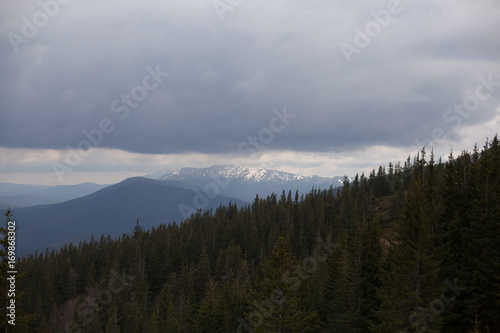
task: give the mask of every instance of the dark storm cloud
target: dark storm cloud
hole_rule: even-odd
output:
[[[82,132],[98,129],[102,119],[109,119],[113,127],[112,133],[104,133],[99,146],[146,153],[168,153],[191,152],[218,153],[236,152],[239,144],[268,127],[275,108],[282,110],[284,106],[296,117],[270,143],[273,149],[313,151],[344,151],[374,145],[405,146],[429,139],[437,126],[450,134],[456,134],[452,128],[457,122],[443,119],[446,110],[473,93],[480,76],[500,81],[500,46],[496,33],[500,27],[500,10],[494,0],[468,3],[461,1],[400,1],[401,11],[363,48],[347,62],[338,45],[343,41],[354,45],[355,27],[364,30],[366,23],[374,20],[371,12],[385,10],[389,1],[363,1],[351,6],[340,1],[284,2],[255,1],[242,3],[225,13],[222,22],[210,1],[150,1],[146,3],[127,1],[76,1],[60,6],[60,11],[26,44],[20,45],[17,55],[7,37],[11,31],[21,35],[23,15],[29,19],[41,8],[30,5],[31,10],[19,10],[27,1],[6,5],[7,11],[3,13],[0,74],[0,145],[14,148],[72,148],[86,138]],[[132,101],[136,107],[129,106],[121,97],[144,85],[144,76],[151,75],[147,68],[170,73],[140,101]],[[482,101],[470,116],[462,118],[461,124],[473,124],[490,120],[496,109],[499,86],[487,101]],[[113,101],[118,100],[114,107],[127,107],[128,111],[113,112]]]

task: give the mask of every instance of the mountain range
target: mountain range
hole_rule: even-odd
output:
[[[162,175],[155,179],[140,177],[130,178],[113,185],[100,185],[88,183],[70,186],[47,187],[43,186],[8,184],[4,183],[0,184],[0,198],[15,198],[28,204],[30,196],[36,196],[45,200],[59,200],[64,202],[49,203],[25,207],[12,206],[15,220],[20,227],[17,235],[18,254],[23,255],[48,248],[56,248],[68,242],[78,242],[102,235],[118,236],[132,231],[137,220],[146,230],[163,223],[181,222],[200,210],[214,209],[221,205],[235,203],[239,206],[249,204],[256,196],[265,197],[273,192],[279,194],[283,191],[305,193],[310,192],[312,188],[325,189],[342,185],[345,177],[334,177],[304,176],[276,170],[253,168],[236,165],[214,165],[207,168],[182,168]],[[68,200],[62,200],[65,192]],[[78,193],[84,194],[78,197]]]
[[[312,188],[323,189],[328,189],[330,186],[335,187],[342,186],[345,177],[338,176],[334,177],[309,176],[290,173],[271,169],[255,168],[237,165],[215,165],[205,168],[184,168],[175,170],[157,178],[159,180],[176,180],[204,192],[222,194],[226,196],[238,198],[245,201],[250,202],[254,199],[257,194],[263,198],[272,193],[280,193],[285,190],[294,192],[298,190],[300,194],[310,192]],[[349,183],[352,179],[347,176]]]
[[[93,183],[85,183],[74,185],[45,186],[41,185],[15,184],[9,183],[0,183],[0,209],[5,209],[9,207],[13,208],[57,203],[62,202],[87,195],[92,193],[107,186]]]

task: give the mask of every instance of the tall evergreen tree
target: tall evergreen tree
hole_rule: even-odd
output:
[[[470,228],[471,240],[468,245],[466,265],[470,273],[470,287],[467,291],[466,306],[466,322],[471,328],[478,318],[480,330],[500,331],[500,321],[499,317],[500,309],[500,234],[500,146],[496,135],[491,144],[487,142],[477,163],[475,163],[471,171],[471,207],[467,215],[470,222]]]
[[[300,288],[300,279],[293,276],[293,272],[298,269],[290,251],[289,241],[281,236],[273,249],[272,253],[263,266],[264,279],[258,284],[257,291],[257,301],[253,303],[255,316],[263,319],[256,323],[255,332],[269,333],[270,332],[288,333],[297,332],[312,332],[312,323],[314,314],[301,306],[300,299],[298,292]]]
[[[196,333],[211,333],[234,332],[234,327],[231,326],[236,322],[231,322],[230,314],[229,310],[226,306],[226,302],[232,301],[223,297],[225,296],[215,282],[211,280],[207,284],[207,290],[198,310],[194,325]]]
[[[429,321],[425,310],[433,299],[440,295],[440,286],[438,282],[438,261],[436,255],[433,251],[430,222],[424,211],[426,203],[424,199],[422,184],[424,178],[423,173],[423,165],[422,160],[419,165],[421,173],[416,174],[413,178],[406,197],[401,218],[396,227],[397,237],[389,252],[388,261],[388,268],[384,273],[384,285],[378,290],[381,301],[380,309],[376,312],[379,322],[370,326],[373,332],[394,332],[405,330],[411,332],[425,329],[429,332],[438,331],[441,322],[439,317]]]
[[[351,327],[351,319],[353,315],[353,300],[351,299],[348,291],[350,288],[348,278],[348,273],[349,269],[347,243],[345,235],[328,259],[328,273],[324,289],[320,311],[321,327],[324,332],[329,332],[333,331],[346,332],[350,331]]]
[[[361,264],[361,281],[360,290],[361,306],[360,313],[362,320],[362,331],[368,331],[369,324],[375,325],[377,321],[375,314],[380,307],[380,301],[377,295],[377,290],[382,286],[382,270],[383,260],[382,256],[381,233],[378,222],[379,221],[375,220],[370,224],[366,224],[363,228],[361,237],[362,241]]]

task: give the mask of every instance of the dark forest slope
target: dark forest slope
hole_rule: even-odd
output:
[[[77,243],[84,240],[90,240],[91,234],[98,238],[101,234],[117,236],[130,232],[138,219],[144,227],[148,229],[161,223],[166,224],[184,219],[179,207],[182,203],[194,211],[196,207],[192,202],[196,194],[189,189],[181,188],[176,184],[137,177],[131,178],[83,197],[56,204],[28,207],[15,210],[15,219],[20,227],[18,231],[18,253],[24,255],[36,250],[43,251],[47,247],[60,246],[70,241]],[[211,198],[204,196],[205,201],[199,200],[198,206],[202,204],[205,209],[215,208],[222,204],[226,205],[231,202],[242,205],[247,203],[237,199],[220,196]]]

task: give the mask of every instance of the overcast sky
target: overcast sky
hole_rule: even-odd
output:
[[[47,184],[72,184],[82,182],[113,183],[126,178],[160,170],[231,163],[325,176],[354,175],[391,162],[404,161],[409,154],[414,155],[423,145],[434,146],[435,154],[445,156],[451,151],[471,150],[476,141],[480,146],[500,130],[500,2],[496,0],[343,1],[329,0],[156,0],[141,1],[119,0],[1,0],[0,12],[0,182]]]

